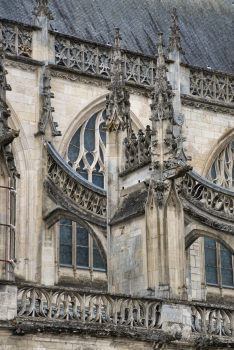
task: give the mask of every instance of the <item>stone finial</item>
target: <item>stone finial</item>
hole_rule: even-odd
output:
[[[181,46],[181,39],[179,35],[178,18],[176,10],[176,8],[174,8],[173,11],[172,20],[173,20],[171,28],[171,35],[169,39],[168,52],[173,52],[174,48],[176,48],[179,52],[181,54],[185,54]]]
[[[51,12],[49,8],[49,0],[37,0],[37,4],[35,8],[34,7],[33,15],[37,16],[38,17],[46,17],[50,20],[54,20],[54,19]]]
[[[167,70],[165,63],[165,58],[163,50],[164,45],[162,37],[164,33],[158,33],[159,37],[159,42],[157,43],[158,51],[156,71],[156,75],[155,84],[152,91],[151,115],[151,119],[153,122],[153,131],[155,127],[154,122],[155,122],[161,119],[172,119],[173,113],[173,109],[171,100],[172,96],[172,88],[169,82],[168,82],[166,74]]]
[[[115,49],[120,49],[120,42],[122,39],[121,35],[120,37],[120,32],[118,31],[120,31],[118,27],[115,28],[116,34],[114,38],[115,40]]]
[[[54,136],[61,136],[61,131],[57,130],[58,123],[54,122],[52,114],[54,112],[54,108],[51,105],[51,98],[54,98],[54,94],[51,91],[50,81],[51,79],[50,74],[50,70],[48,66],[46,66],[45,69],[43,88],[43,92],[42,97],[43,101],[42,114],[41,118],[38,124],[38,132],[34,135],[36,136],[40,134],[45,134],[45,132],[46,126],[48,122],[50,123],[51,131],[51,135]]]
[[[119,32],[119,28],[116,28],[116,34],[114,38],[115,40],[115,45],[113,55],[112,65],[111,82],[109,86],[111,93],[107,96],[106,101],[107,112],[106,115],[106,125],[105,129],[109,131],[116,131],[120,129],[124,130],[127,129],[129,135],[131,126],[130,117],[130,110],[129,93],[125,87],[124,76],[122,68],[122,57],[121,53],[120,46],[121,37]]]

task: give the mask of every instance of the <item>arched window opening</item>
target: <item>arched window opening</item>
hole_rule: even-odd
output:
[[[87,180],[104,189],[105,164],[106,144],[106,131],[102,128],[105,124],[105,116],[106,112],[104,109],[93,115],[85,122],[79,128],[71,139],[68,150],[68,163],[83,177]]]
[[[231,253],[224,247],[220,244],[216,243],[213,239],[204,238],[205,263],[206,282],[207,284],[224,286],[233,287],[233,257]]]
[[[234,141],[232,141],[220,152],[218,156],[213,163],[209,171],[208,175],[208,179],[215,183],[216,184],[229,189],[233,190],[234,186]]]
[[[61,219],[59,227],[59,262],[60,266],[74,267],[74,264],[78,268],[83,268],[87,269],[105,271],[104,263],[95,242],[91,236],[85,228],[81,224],[65,219]]]

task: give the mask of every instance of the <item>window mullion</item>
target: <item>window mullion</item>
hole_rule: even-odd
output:
[[[93,281],[93,239],[89,233],[89,259],[90,275],[91,281]]]
[[[218,279],[218,283],[220,286],[221,288],[222,286],[222,281],[221,266],[221,261],[220,248],[220,244],[216,242],[216,246],[217,258],[217,267]]]
[[[72,259],[74,270],[74,277],[77,277],[77,273],[76,260],[76,222],[72,221]]]

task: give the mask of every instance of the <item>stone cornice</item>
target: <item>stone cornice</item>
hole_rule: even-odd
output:
[[[23,27],[28,29],[35,30],[42,30],[42,28],[37,26],[28,24],[21,22],[0,17],[0,22],[5,22],[3,23],[14,25]]]
[[[199,109],[202,109],[210,111],[217,113],[234,115],[234,105],[226,103],[221,103],[215,100],[211,100],[204,98],[196,97],[184,94],[181,94],[181,98],[182,106]]]
[[[51,72],[51,77],[64,79],[73,82],[81,82],[79,83],[89,84],[93,86],[100,87],[108,89],[110,79],[104,76],[99,77],[93,74],[86,74],[78,71],[74,69],[67,68],[62,66],[54,65],[50,64]],[[146,97],[146,98],[150,98],[151,94],[151,88],[142,86],[140,87],[136,84],[126,82],[126,87],[130,94]]]
[[[196,66],[186,63],[182,62],[181,61],[180,65],[186,68],[188,68],[194,70],[201,71],[207,73],[211,73],[220,75],[225,76],[227,76],[231,78],[234,78],[234,73],[222,72],[224,71],[209,69],[204,67]]]

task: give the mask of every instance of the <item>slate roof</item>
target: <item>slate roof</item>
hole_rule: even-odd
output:
[[[113,44],[114,26],[120,27],[122,38],[122,47],[151,55],[157,52],[156,43],[158,39],[157,32],[163,31],[166,45],[170,34],[170,27],[172,22],[171,15],[175,6],[179,17],[179,24],[182,41],[182,47],[186,54],[182,61],[190,64],[203,67],[209,66],[213,69],[234,73],[234,0],[50,0],[50,8],[55,20],[50,23],[60,32],[96,42]],[[37,0],[0,0],[0,17],[19,21],[29,24],[34,24],[32,12]]]

